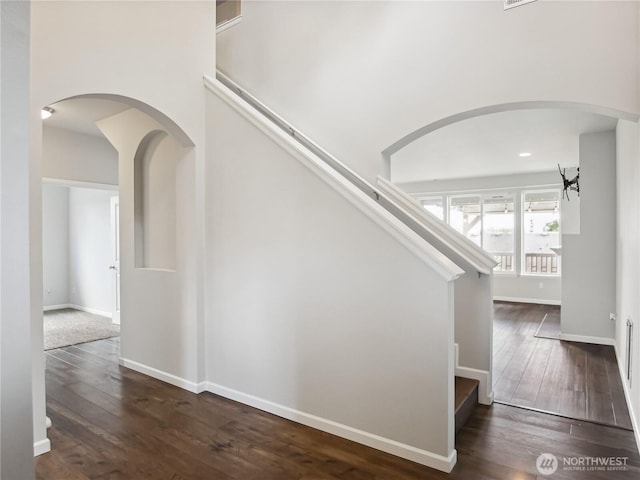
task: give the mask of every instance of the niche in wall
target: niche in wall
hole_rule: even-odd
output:
[[[178,149],[172,137],[162,130],[153,130],[144,137],[137,148],[134,160],[134,185],[135,261],[136,268],[145,268],[175,270],[176,264],[176,169]]]

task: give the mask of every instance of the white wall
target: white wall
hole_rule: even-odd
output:
[[[479,177],[429,181],[425,181],[405,183],[398,183],[398,186],[408,193],[414,196],[419,196],[423,194],[450,192],[481,191],[482,190],[535,188],[542,187],[546,188],[551,187],[560,187],[560,177],[557,171],[543,172],[519,174]]]
[[[560,305],[563,280],[559,277],[546,277],[526,276],[522,275],[516,276],[512,276],[508,274],[502,275],[495,274],[494,277],[494,296],[497,300],[554,305]]]
[[[303,132],[372,182],[381,170],[381,152],[400,138],[419,128],[458,113],[497,104],[543,100],[585,104],[638,113],[638,51],[637,32],[638,2],[540,2],[504,12],[501,1],[479,2],[335,2],[313,1],[309,2],[243,1],[243,22],[218,35],[218,67]]]
[[[30,264],[30,254],[34,253],[30,241],[30,173],[28,128],[29,122],[29,23],[30,4],[26,2],[0,2],[0,258],[0,477],[4,479],[34,479],[33,448],[32,357],[41,371],[36,381],[43,381],[42,334],[35,331],[36,346],[32,347],[30,333],[36,325],[31,322],[30,282],[34,279]],[[34,302],[41,303],[42,297],[39,290]],[[33,200],[41,209],[40,196]],[[35,355],[39,339],[40,346],[39,357]],[[41,275],[35,283],[42,285]],[[44,420],[44,410],[38,410]]]
[[[486,372],[486,386],[484,376],[480,386],[486,391],[479,391],[480,402],[485,404],[493,400],[493,384],[491,379],[493,343],[493,328],[494,312],[493,303],[495,279],[495,275],[479,275],[472,269],[467,269],[465,275],[456,280],[455,289],[455,341],[459,347],[459,367],[470,368],[474,370]],[[456,374],[463,377],[469,375],[460,371]]]
[[[147,331],[146,360],[151,367],[189,375],[191,381],[204,378],[203,334],[204,320],[202,293],[204,229],[203,221],[204,197],[204,112],[202,74],[214,75],[215,59],[215,2],[88,2],[33,2],[31,29],[31,100],[30,147],[32,180],[31,240],[32,252],[31,260],[39,285],[32,285],[32,307],[41,317],[41,239],[40,235],[41,215],[40,184],[42,180],[42,123],[38,116],[42,106],[79,95],[96,94],[116,95],[115,99],[133,102],[155,115],[196,146],[184,172],[186,186],[176,193],[187,197],[188,219],[179,224],[178,244],[181,237],[193,239],[193,245],[182,251],[183,258],[178,258],[178,263],[186,266],[178,288],[169,291],[155,290],[141,278],[136,285],[150,297],[179,296],[186,307],[173,318],[173,329],[154,328]],[[36,441],[46,438],[44,408],[45,402],[43,372],[44,367],[41,361],[34,369]],[[155,312],[136,310],[137,296],[131,295],[123,299],[123,347],[126,335],[126,311],[135,312],[151,324]],[[33,335],[34,357],[42,354],[42,339]],[[122,253],[133,250],[132,238],[127,238],[121,243]],[[161,345],[170,345],[170,350],[152,347],[155,340]],[[184,356],[190,359],[188,369],[183,363]],[[170,336],[177,330],[182,334],[177,337]],[[129,208],[121,199],[121,209]]]
[[[343,435],[358,436],[358,440],[424,462],[437,459],[441,468],[453,455],[453,292],[445,281],[414,254],[320,177],[213,94],[207,96],[208,137],[207,248],[207,377],[210,390]]]
[[[173,228],[175,237],[175,267],[168,270],[165,265],[140,265],[136,263],[135,239],[136,228],[147,219],[137,217],[134,207],[134,196],[140,193],[134,182],[135,159],[149,134],[163,130],[163,126],[140,110],[132,109],[100,121],[96,124],[119,152],[120,179],[121,313],[121,358],[125,365],[174,383],[194,391],[198,390],[198,376],[205,374],[199,370],[199,355],[204,355],[204,351],[198,349],[197,299],[198,289],[194,259],[197,246],[195,193],[194,189],[195,153],[193,148],[182,148],[172,136],[165,135],[158,148],[163,158],[171,161],[159,162],[157,166],[168,171],[157,172],[148,180],[172,181],[169,193],[174,193],[175,215],[166,217],[163,224],[160,218],[155,218],[156,229],[142,229],[148,234],[163,235],[168,226]],[[147,238],[142,246],[153,245],[157,238]],[[173,153],[175,157],[166,159],[166,153]],[[161,145],[168,141],[166,151]]]
[[[118,185],[118,166],[117,153],[113,147],[102,137],[87,135],[64,129],[46,126],[43,127],[43,146],[42,169],[43,177],[48,178],[114,185]]]
[[[628,388],[630,396],[630,412],[635,422],[636,436],[638,440],[638,422],[640,418],[640,338],[640,305],[638,295],[640,287],[640,199],[638,188],[640,180],[638,123],[620,120],[616,130],[617,179],[616,284],[616,308],[617,320],[615,326],[616,351],[624,382]],[[630,382],[626,380],[627,374],[628,343],[626,322],[628,318],[634,323],[634,330],[632,352],[632,377]]]
[[[42,212],[43,224],[43,308],[69,304],[69,189],[65,186],[50,184],[43,184],[43,208]]]
[[[580,136],[580,234],[562,234],[562,263],[563,273],[561,323],[562,338],[569,340],[582,337],[611,342],[614,337],[614,324],[609,319],[609,313],[615,311],[616,297],[616,144],[615,132],[584,134]]]
[[[242,23],[220,35],[225,68],[260,97],[362,173],[373,178],[379,170],[381,150],[407,132],[432,121],[470,108],[509,101],[548,98],[599,105],[638,112],[638,47],[627,39],[637,31],[637,6],[635,2],[541,2],[504,14],[500,2],[448,3],[270,3],[247,2]],[[214,74],[214,2],[37,2],[33,4],[31,144],[32,160],[31,228],[32,268],[32,310],[40,317],[41,307],[40,237],[41,213],[40,184],[41,123],[36,115],[41,107],[61,99],[93,92],[132,96],[175,120],[197,147],[178,175],[184,175],[177,197],[187,203],[177,207],[193,212],[178,229],[178,242],[194,239],[190,253],[178,258],[186,268],[177,290],[145,290],[147,296],[178,292],[185,307],[166,331],[159,327],[148,345],[138,338],[149,365],[204,380],[203,335],[202,295],[204,230],[204,107],[201,76]],[[36,440],[44,438],[44,391],[41,335],[33,334]],[[253,209],[263,200],[258,191],[243,191]],[[18,449],[25,427],[18,424],[12,444]],[[207,188],[218,188],[220,180],[209,177]],[[278,296],[256,297],[266,306]],[[274,243],[258,247],[277,249],[279,236],[274,234]],[[332,221],[320,208],[317,217],[324,222]],[[139,311],[149,323],[155,311]],[[135,279],[135,287],[144,288],[145,276]],[[235,252],[247,246],[224,244]],[[429,352],[420,351],[418,358],[428,361]],[[20,224],[16,210],[6,214]],[[129,236],[122,250],[133,250]],[[232,323],[218,325],[238,333]],[[354,29],[353,25],[370,25],[370,30]],[[253,291],[273,282],[270,276]],[[441,55],[443,44],[449,48],[451,55]],[[171,345],[170,357],[159,347]],[[25,90],[13,83],[12,94]],[[4,314],[2,354],[5,359]],[[283,327],[294,313],[286,312]],[[235,297],[224,297],[223,302],[236,302]],[[284,396],[295,394],[289,389],[278,394]],[[23,249],[30,241],[19,238]],[[234,36],[233,49],[227,43]],[[299,187],[292,182],[292,194]],[[286,366],[286,352],[280,352]]]
[[[113,272],[108,268],[112,263],[111,240],[111,207],[110,202],[112,197],[118,196],[117,191],[71,187],[69,191],[69,222],[68,245],[69,253],[69,272],[68,303],[74,306],[78,306],[108,315],[112,308],[112,292]]]

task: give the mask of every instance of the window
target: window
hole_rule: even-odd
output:
[[[482,247],[482,239],[481,235],[482,231],[481,200],[480,196],[457,196],[449,198],[449,224],[455,229],[464,235],[478,245]]]
[[[430,197],[421,200],[421,203],[424,209],[428,211],[437,217],[441,220],[444,220],[444,216],[443,197]]]
[[[449,202],[449,224],[472,241],[493,255],[499,263],[495,270],[505,272],[514,272],[514,201],[511,196],[495,195],[486,197],[476,196],[451,196]]]
[[[559,212],[560,196],[558,191],[523,192],[523,220],[522,225],[523,250],[522,268],[524,274],[560,275],[560,259],[551,248],[560,246],[560,217]]]
[[[499,263],[495,268],[496,271],[505,272],[511,272],[515,271],[514,253],[514,227],[515,223],[514,208],[514,201],[512,197],[505,197],[497,195],[484,200],[483,217],[483,238],[482,245],[485,250],[494,256]]]
[[[517,273],[527,275],[560,276],[560,257],[551,249],[560,246],[560,190],[555,189],[535,190],[517,190],[513,191],[454,194],[445,194],[420,197],[419,201],[424,208],[464,235],[493,256],[498,263],[494,272],[503,273]]]

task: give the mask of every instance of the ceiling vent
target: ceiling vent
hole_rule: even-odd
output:
[[[504,2],[504,10],[506,10],[523,5],[529,3],[536,1],[537,0],[503,0]]]

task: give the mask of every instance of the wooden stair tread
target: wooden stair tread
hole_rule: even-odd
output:
[[[464,402],[478,387],[479,383],[477,380],[455,376],[455,411],[457,412]]]
[[[478,398],[479,382],[476,380],[459,377],[455,376],[455,429],[456,435],[467,421],[478,403]]]

